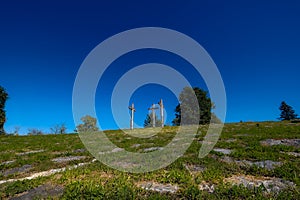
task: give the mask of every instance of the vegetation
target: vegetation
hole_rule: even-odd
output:
[[[0,88],[0,135],[1,135],[5,134],[4,125],[6,121],[5,104],[8,98],[8,95],[4,88],[1,85]]]
[[[91,132],[98,131],[97,123],[97,119],[91,116],[87,115],[83,117],[82,116],[81,120],[83,123],[84,124],[80,124],[76,127],[78,132]]]
[[[56,134],[66,134],[66,132],[67,128],[66,128],[65,124],[58,124],[50,128],[51,133]]]
[[[155,113],[154,117],[155,115],[155,120],[151,119],[153,118],[152,115],[153,114],[147,114],[146,119],[144,121],[144,126],[145,128],[152,127],[153,127],[153,123],[155,122],[154,127],[161,127],[161,121]]]
[[[282,101],[280,106],[279,108],[281,112],[280,117],[279,119],[284,120],[292,120],[296,119],[298,115],[296,114],[295,113],[294,109],[284,101]]]
[[[215,148],[226,148],[233,151],[227,156],[237,160],[245,160],[253,162],[266,160],[279,161],[282,165],[269,170],[252,165],[240,165],[234,162],[230,163],[222,161],[226,156],[218,152],[211,151],[208,156],[202,159],[198,159],[198,152],[209,125],[201,125],[192,144],[182,157],[178,158],[173,164],[157,171],[140,174],[125,173],[112,169],[97,161],[84,166],[59,172],[53,175],[30,180],[19,181],[0,184],[0,199],[7,199],[22,195],[27,191],[45,184],[63,187],[63,193],[60,199],[300,199],[300,158],[287,153],[291,152],[300,153],[300,147],[283,145],[267,146],[262,145],[261,141],[268,139],[300,139],[300,124],[294,124],[284,121],[285,122],[243,123],[226,124]],[[25,177],[37,172],[72,166],[79,163],[90,162],[94,157],[87,151],[82,151],[84,146],[77,134],[59,134],[55,135],[18,136],[0,136],[0,181]],[[113,131],[105,131],[106,135],[120,148],[133,152],[143,152],[143,149],[151,147],[163,147],[173,139],[176,133],[177,127],[165,127],[161,131],[151,138],[136,138],[119,130]],[[295,183],[295,187],[288,187],[277,192],[270,192],[262,186],[255,188],[234,185],[224,180],[237,175],[278,178]],[[175,186],[179,188],[175,193],[154,191],[142,189],[139,185],[146,182]],[[59,163],[53,162],[54,157],[86,156],[81,160]],[[33,166],[29,171],[7,175],[3,175],[5,171],[21,167],[25,165]],[[214,186],[214,192],[199,187],[204,183],[210,186]],[[153,130],[151,128],[136,130],[142,134]],[[36,151],[36,153],[24,154],[31,151]],[[8,164],[2,164],[8,161],[15,161]]]
[[[213,122],[220,122],[220,121],[214,113],[212,117],[212,113],[211,111],[214,107],[214,106],[211,100],[208,96],[207,92],[197,87],[193,88],[187,87],[185,87],[179,96],[180,104],[177,105],[175,109],[175,119],[172,121],[173,125],[177,126],[181,124],[182,120],[182,109],[184,109],[186,113],[185,120],[186,120],[185,124],[193,124],[197,123],[202,124],[208,124],[213,117]],[[200,110],[196,109],[196,108],[198,104],[199,109]],[[200,113],[200,119],[198,122],[199,116]],[[197,99],[197,102],[194,101]],[[196,95],[196,99],[194,98]]]

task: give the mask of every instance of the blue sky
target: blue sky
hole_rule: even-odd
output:
[[[129,29],[148,26],[163,27],[179,31],[193,38],[206,49],[218,67],[225,85],[227,96],[227,113],[226,122],[277,120],[280,102],[284,100],[300,113],[299,75],[300,71],[300,1],[213,1],[203,1],[197,0],[183,1],[56,1],[11,0],[0,3],[0,85],[5,87],[10,97],[6,107],[8,119],[4,127],[8,132],[13,131],[15,126],[21,126],[21,133],[26,133],[28,128],[38,128],[48,132],[51,126],[64,122],[71,132],[75,127],[72,114],[72,91],[77,72],[82,62],[92,49],[110,36]],[[163,52],[153,51],[137,51],[122,57],[112,64],[104,79],[106,83],[104,88],[97,90],[96,103],[97,112],[109,116],[103,120],[105,129],[114,129],[116,126],[105,103],[114,82],[123,73],[131,67],[148,62],[157,62],[169,65],[179,70],[188,64],[176,57]],[[157,103],[160,98],[164,98],[168,115],[167,123],[171,122],[177,101],[167,89],[156,85],[147,85],[136,91],[132,98],[137,107],[136,118],[137,123],[142,125],[149,106],[153,103]],[[191,81],[194,86],[206,87],[201,78],[194,75],[193,70],[181,70]]]

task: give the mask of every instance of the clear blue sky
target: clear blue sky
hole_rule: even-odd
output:
[[[69,131],[75,129],[72,114],[72,94],[73,84],[78,70],[82,62],[91,50],[101,42],[113,35],[132,28],[152,26],[170,28],[181,32],[191,37],[201,44],[209,53],[218,67],[223,78],[227,94],[227,113],[226,122],[276,120],[279,115],[278,107],[283,99],[300,114],[300,95],[299,91],[300,79],[300,4],[298,0],[274,1],[214,1],[204,1],[198,0],[182,1],[57,1],[10,0],[0,2],[0,85],[5,87],[10,97],[6,107],[8,119],[4,127],[8,132],[13,131],[15,126],[21,126],[21,132],[26,133],[28,128],[38,128],[48,132],[51,126],[60,123],[65,123]],[[101,97],[105,92],[109,93],[116,78],[131,67],[148,62],[159,62],[179,69],[188,64],[174,56],[164,52],[152,51],[139,51],[116,60],[107,73],[105,81],[107,88],[97,91],[96,104],[96,112],[107,113],[108,118],[102,120],[105,124],[104,129],[115,129],[115,125],[109,114],[110,110],[106,107],[107,100]],[[132,98],[138,109],[136,121],[141,126],[147,112],[147,107],[159,100],[163,96],[168,114],[167,124],[171,122],[176,104],[176,98],[165,88],[153,85],[149,85],[138,89]],[[188,76],[194,86],[205,87],[201,78],[195,77],[192,70],[182,71]]]

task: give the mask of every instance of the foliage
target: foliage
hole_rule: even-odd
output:
[[[210,121],[212,117],[211,109],[215,108],[209,97],[207,92],[197,87],[193,88],[187,87],[185,87],[179,96],[180,104],[177,105],[175,109],[175,119],[172,121],[173,125],[180,125],[181,123],[188,124],[208,124]],[[214,120],[215,120],[219,121],[215,114],[214,116],[213,114]],[[182,117],[183,113],[182,112],[184,109],[184,117]],[[186,119],[183,123],[182,119]],[[200,119],[198,122],[199,116],[200,114]],[[194,101],[197,100],[197,102]],[[199,110],[197,108],[198,106]]]
[[[284,101],[282,101],[280,106],[279,108],[281,112],[280,117],[279,119],[284,120],[292,120],[297,118],[297,114],[295,114],[295,112],[293,108]]]
[[[153,127],[153,124],[154,120],[152,120],[153,116],[152,118],[152,114],[147,114],[146,119],[144,121],[144,126],[145,128],[152,127]],[[161,127],[161,120],[157,118],[159,117],[155,114],[154,117],[155,115],[155,123],[154,127]]]
[[[76,127],[78,132],[91,132],[98,131],[98,128],[96,124],[97,124],[97,119],[91,116],[87,115],[83,117],[82,116],[81,120],[83,123],[84,124],[80,124]]]
[[[66,129],[67,129],[65,125],[66,124],[58,124],[50,128],[51,133],[56,134],[65,134],[66,133]]]
[[[5,134],[4,125],[4,124],[6,121],[5,105],[7,98],[8,100],[8,95],[4,88],[1,85],[0,87],[0,135]]]

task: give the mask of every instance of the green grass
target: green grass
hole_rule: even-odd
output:
[[[202,199],[300,199],[300,158],[288,155],[282,152],[300,152],[299,148],[284,146],[262,146],[259,141],[269,139],[300,138],[300,125],[283,122],[265,122],[261,123],[242,123],[226,124],[219,140],[215,147],[226,148],[233,150],[229,156],[238,160],[260,161],[267,160],[279,161],[284,164],[270,171],[253,166],[242,166],[221,162],[217,158],[224,156],[220,153],[212,152],[202,160],[197,157],[203,139],[208,128],[207,126],[201,126],[192,144],[183,156],[167,167],[156,171],[140,174],[125,173],[112,169],[97,161],[88,165],[46,177],[29,180],[0,184],[0,198],[7,199],[38,186],[47,183],[64,186],[65,190],[60,199]],[[91,161],[94,157],[88,152],[77,152],[73,150],[85,148],[77,134],[66,134],[60,135],[18,136],[0,136],[0,163],[15,160],[11,164],[0,165],[0,171],[6,170],[30,164],[33,169],[24,173],[18,173],[7,176],[0,175],[0,180],[26,177],[33,173],[62,167],[71,166],[78,163]],[[167,127],[151,138],[137,138],[119,131],[106,131],[107,136],[119,147],[132,152],[143,152],[144,148],[165,146],[174,138],[177,127]],[[263,188],[248,189],[242,186],[233,186],[224,182],[224,178],[240,174],[258,176],[276,177],[296,183],[296,188],[289,188],[278,193],[266,193]],[[164,184],[170,184],[178,186],[179,190],[175,193],[160,193],[139,188],[138,183],[149,181]],[[75,156],[86,156],[86,160],[75,161],[64,163],[56,163],[51,161],[54,157]],[[200,191],[198,186],[203,182],[214,185],[215,192]],[[190,173],[184,165],[197,165],[206,169],[202,172]],[[135,134],[150,134],[154,130],[150,129],[135,130]],[[42,152],[29,154],[20,156],[16,153],[26,152],[35,150],[45,150]]]

